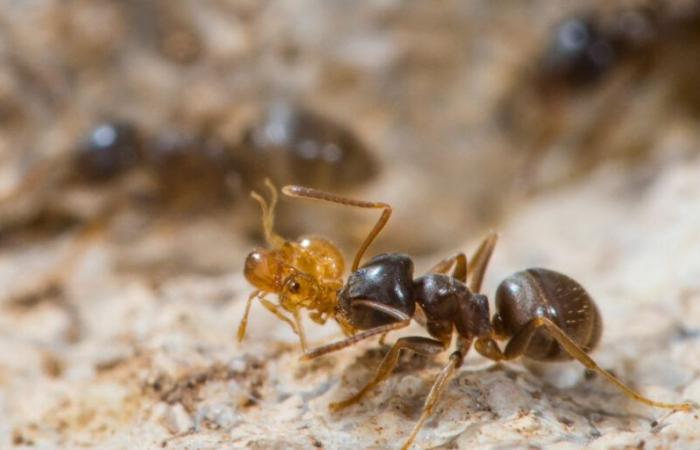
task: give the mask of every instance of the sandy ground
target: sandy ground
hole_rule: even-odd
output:
[[[597,87],[558,98],[553,108],[532,92],[533,63],[551,39],[552,26],[568,12],[550,2],[441,2],[439,7],[385,0],[352,9],[347,2],[231,2],[222,0],[165,2],[0,2],[0,139],[0,197],[17,185],[33,164],[69,153],[96,121],[115,116],[130,118],[150,133],[169,127],[191,131],[204,127],[220,139],[237,140],[257,110],[277,99],[298,101],[354,130],[367,144],[380,164],[378,177],[352,190],[355,196],[392,202],[396,210],[388,229],[373,248],[414,253],[419,271],[457,250],[470,252],[490,226],[501,235],[485,284],[488,295],[507,274],[529,267],[554,268],[580,281],[597,301],[606,327],[595,360],[647,396],[664,401],[700,401],[700,173],[698,117],[695,58],[683,57],[686,39],[663,41],[660,59],[629,78],[628,61]],[[371,341],[311,362],[302,362],[294,334],[259,305],[254,305],[246,341],[237,344],[235,334],[250,288],[241,274],[244,257],[256,243],[258,212],[243,196],[232,206],[192,218],[132,208],[108,221],[107,233],[90,242],[73,266],[66,263],[80,226],[0,242],[0,448],[199,449],[317,449],[397,448],[410,431],[445,354],[433,360],[407,354],[391,377],[366,400],[336,415],[327,406],[362,387],[388,348]],[[652,409],[624,397],[615,387],[574,364],[493,364],[471,353],[416,442],[417,448],[700,449],[699,414]],[[319,233],[353,244],[367,230],[373,215],[283,203],[279,219],[306,233]],[[69,199],[65,191],[48,183],[13,206],[19,211],[35,211]],[[310,339],[321,345],[341,336],[335,325],[308,325]],[[55,268],[66,267],[64,289],[35,293]],[[16,214],[0,202],[0,222]],[[418,326],[389,337],[422,333]],[[664,3],[685,12],[686,1]]]

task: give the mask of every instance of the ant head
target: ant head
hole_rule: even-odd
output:
[[[81,176],[94,181],[108,181],[122,174],[132,167],[139,161],[141,152],[141,138],[135,126],[129,122],[121,121],[117,122],[108,122],[100,124],[91,131],[89,137],[79,148],[76,156],[78,168]]]
[[[288,269],[275,251],[263,249],[255,249],[246,257],[244,268],[244,275],[248,282],[260,290],[267,292],[280,293],[283,283],[287,276]]]
[[[279,295],[280,303],[283,308],[292,311],[301,307],[312,308],[316,302],[321,289],[316,279],[310,275],[302,272],[294,272],[285,279],[282,289]]]

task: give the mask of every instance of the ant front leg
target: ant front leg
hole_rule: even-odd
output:
[[[245,310],[244,314],[240,322],[237,333],[237,338],[239,342],[242,342],[246,332],[248,320],[249,315],[253,300],[261,295],[261,291],[257,290],[251,293],[248,298],[246,303]]]
[[[296,324],[281,311],[279,306],[278,306],[264,298],[268,293],[257,290],[252,292],[246,303],[245,311],[238,328],[237,335],[238,341],[241,342],[244,337],[246,332],[249,313],[252,305],[253,300],[258,299],[264,307],[278,318],[288,324],[295,334],[299,335],[302,347],[306,349],[306,343],[303,337],[303,332],[301,335],[299,332]]]
[[[626,396],[645,404],[655,407],[688,411],[692,409],[692,405],[688,403],[668,403],[655,401],[647,398],[633,390],[607,371],[602,368],[578,345],[560,328],[548,318],[538,317],[531,320],[517,333],[509,341],[504,352],[501,352],[494,340],[490,338],[477,341],[475,348],[482,355],[495,361],[510,360],[525,355],[532,338],[538,331],[542,329],[553,338],[572,357],[589,369],[594,371],[621,389]]]
[[[392,331],[407,327],[410,323],[410,319],[396,322],[386,325],[376,327],[354,335],[340,341],[316,348],[305,353],[302,357],[302,359],[309,360],[349,347],[361,341],[378,335],[382,335]]]
[[[362,340],[378,335],[384,335],[391,331],[406,327],[410,324],[411,318],[401,311],[390,306],[367,299],[355,299],[354,304],[360,306],[364,306],[386,314],[395,318],[396,322],[369,329],[340,341],[317,348],[309,352],[305,352],[303,359],[312,359],[350,346]],[[337,319],[341,319],[340,315]]]
[[[413,336],[415,337],[405,337],[399,338],[386,355],[377,369],[373,378],[359,391],[354,395],[342,401],[329,404],[331,411],[336,412],[349,406],[361,400],[371,389],[375,387],[388,377],[394,369],[398,362],[402,350],[410,350],[420,354],[429,356],[437,354],[441,352],[445,349],[441,342],[433,339]]]

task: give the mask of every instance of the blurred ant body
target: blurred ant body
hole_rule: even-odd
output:
[[[653,148],[665,126],[649,127],[649,123],[662,123],[679,120],[679,111],[692,119],[700,113],[700,96],[696,87],[700,82],[700,3],[695,1],[682,6],[664,2],[644,2],[640,5],[603,11],[582,11],[565,18],[554,27],[542,51],[528,60],[522,75],[507,94],[500,108],[500,119],[523,159],[522,184],[532,189],[568,181],[574,176],[588,173],[603,160],[634,162],[645,156]],[[551,164],[558,170],[550,170]]]
[[[137,127],[133,122],[122,120],[100,123],[83,139],[69,151],[56,158],[37,163],[11,192],[0,198],[0,244],[11,245],[76,228],[77,232],[65,258],[45,276],[31,280],[29,292],[11,293],[11,297],[35,296],[42,292],[55,291],[96,238],[103,236],[115,217],[127,211],[145,212],[144,217],[164,222],[170,215],[191,217],[198,213],[206,213],[208,218],[219,211],[228,214],[242,186],[251,186],[258,173],[266,167],[283,182],[307,182],[327,187],[346,188],[367,180],[376,172],[376,163],[363,143],[341,124],[300,106],[286,103],[275,103],[244,132],[240,143],[228,144],[213,133],[193,133],[168,130],[151,135]]]
[[[38,163],[10,193],[0,198],[0,204],[8,209],[24,197],[39,196],[36,206],[15,215],[4,213],[0,225],[8,235],[49,212],[78,217],[86,213],[71,210],[62,211],[67,203],[58,195],[77,190],[102,195],[108,205],[93,215],[100,216],[107,210],[114,213],[116,203],[125,204],[144,203],[151,208],[161,207],[169,211],[192,212],[230,205],[241,186],[252,187],[262,171],[270,173],[274,181],[280,183],[309,183],[323,188],[344,189],[364,182],[376,173],[376,164],[365,145],[349,130],[341,124],[300,106],[284,102],[274,103],[243,132],[241,142],[229,143],[212,132],[186,132],[168,130],[149,135],[130,121],[118,120],[97,124],[85,139],[58,159]],[[125,195],[134,197],[138,202],[124,200]]]
[[[490,318],[488,298],[480,293],[482,281],[498,237],[494,232],[485,238],[469,262],[463,252],[442,260],[423,276],[413,279],[413,262],[407,255],[395,253],[377,255],[360,266],[363,254],[387,222],[392,212],[391,206],[384,203],[355,200],[300,186],[285,186],[282,191],[288,196],[321,200],[355,207],[383,209],[382,215],[357,252],[347,282],[342,281],[342,257],[332,244],[322,238],[304,238],[295,242],[286,241],[272,232],[272,212],[276,199],[274,188],[268,183],[273,195],[269,207],[256,192],[252,196],[262,205],[263,224],[271,249],[256,249],[246,258],[245,277],[258,289],[249,298],[238,336],[242,339],[252,299],[259,298],[267,308],[289,324],[299,334],[306,360],[345,348],[365,339],[405,327],[413,320],[425,328],[431,337],[413,336],[399,338],[387,353],[372,379],[357,394],[329,406],[332,411],[339,411],[357,402],[392,373],[403,349],[431,356],[449,348],[455,333],[458,341],[448,363],[436,379],[425,402],[421,416],[402,448],[410,448],[423,424],[431,414],[449,380],[459,368],[472,344],[478,353],[494,361],[512,360],[521,357],[547,362],[575,359],[619,387],[628,397],[654,407],[689,410],[692,405],[665,403],[651,400],[634,391],[598,365],[587,354],[595,348],[602,334],[602,320],[593,300],[580,284],[563,274],[543,268],[530,268],[509,276],[497,288],[495,299],[497,312]],[[309,309],[313,320],[322,324],[330,317],[335,319],[348,337],[338,342],[307,351],[299,319],[301,309]],[[279,306],[263,299],[268,293],[278,294]],[[504,351],[498,346],[497,340],[508,340]],[[286,317],[282,309],[292,313],[293,321]]]

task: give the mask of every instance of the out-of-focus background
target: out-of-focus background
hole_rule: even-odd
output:
[[[312,364],[296,361],[299,351],[289,330],[256,304],[246,342],[234,343],[234,333],[250,289],[241,275],[245,255],[263,243],[258,205],[248,196],[251,189],[268,196],[263,180],[307,185],[362,199],[387,201],[395,208],[391,221],[369,252],[400,251],[414,256],[419,271],[458,250],[469,251],[490,228],[502,236],[486,282],[488,295],[506,274],[531,266],[551,267],[577,278],[597,298],[607,326],[597,359],[646,394],[665,400],[699,399],[700,261],[700,4],[696,1],[449,1],[431,2],[107,0],[25,1],[0,1],[0,418],[0,446],[51,448],[385,448],[400,440],[411,429],[438,363],[408,358],[376,397],[336,417],[326,406],[361,385],[382,357],[374,342]],[[649,409],[627,400],[602,380],[583,378],[573,365],[550,368],[514,366],[462,371],[418,445],[492,449],[511,446],[697,448],[698,417]],[[281,197],[275,228],[290,240],[307,233],[325,236],[340,245],[349,261],[377,214]],[[338,337],[333,324],[310,332],[319,343]]]

